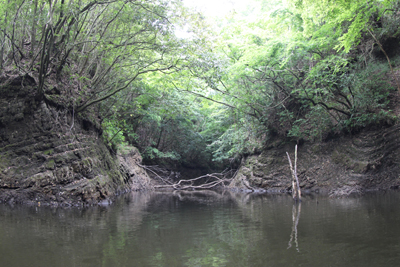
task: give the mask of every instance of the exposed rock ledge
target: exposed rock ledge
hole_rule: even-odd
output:
[[[124,191],[147,189],[151,188],[151,183],[147,174],[135,164],[141,161],[141,157],[134,147],[117,156],[112,156],[104,144],[98,126],[83,118],[78,118],[71,112],[35,99],[35,83],[31,80],[17,77],[13,79],[0,80],[0,202],[33,204],[72,205],[95,204],[111,198]]]
[[[298,173],[301,188],[306,191],[347,192],[360,192],[364,190],[389,189],[397,189],[400,185],[400,125],[366,130],[354,135],[341,137],[330,141],[310,144],[306,143],[298,147]],[[291,175],[286,152],[294,159],[294,143],[276,143],[259,155],[250,156],[244,162],[230,185],[234,190],[263,190],[275,192],[285,192],[291,190]]]

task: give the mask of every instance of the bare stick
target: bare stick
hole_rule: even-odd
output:
[[[292,195],[294,200],[296,197],[296,193],[295,186],[296,188],[295,181],[294,172],[291,160],[288,152],[286,152],[288,158],[289,164],[291,170],[292,180]]]
[[[138,166],[143,168],[153,173],[154,174],[165,183],[167,183],[172,184],[172,183],[164,179],[154,171],[149,168],[149,167],[139,164],[137,164]]]
[[[292,192],[293,198],[295,201],[297,200],[301,201],[301,192],[299,183],[297,175],[297,146],[296,144],[295,151],[295,167],[293,170],[293,166],[288,152],[286,152],[288,159],[291,171],[292,177]]]
[[[298,178],[297,173],[297,144],[295,147],[295,164],[294,175],[296,180],[297,188],[297,195],[300,202],[301,200],[301,191]]]

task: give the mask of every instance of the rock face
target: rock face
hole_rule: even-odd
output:
[[[145,172],[134,163],[141,160],[137,150],[126,151],[124,155],[112,156],[104,144],[98,127],[88,120],[65,109],[35,98],[35,81],[28,76],[23,77],[0,77],[0,202],[43,203],[70,205],[94,204],[114,196],[125,191],[151,188],[150,181]]]
[[[120,167],[120,171],[126,181],[129,181],[130,185],[130,190],[139,191],[144,190],[153,189],[154,182],[153,182],[144,169],[140,166],[142,162],[142,158],[137,148],[133,147],[130,147],[118,152],[117,159]]]
[[[298,174],[301,189],[311,191],[328,191],[333,192],[338,191],[349,192],[354,189],[361,190],[398,188],[400,184],[400,124],[389,127],[366,130],[351,136],[346,136],[325,142],[310,144],[306,143],[298,147]],[[248,157],[242,164],[240,169],[230,185],[231,188],[246,190],[260,188],[270,191],[282,192],[291,190],[291,174],[286,153],[288,151],[293,163],[295,143],[276,143],[260,154]]]

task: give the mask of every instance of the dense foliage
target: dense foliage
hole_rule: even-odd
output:
[[[394,123],[397,114],[392,111],[400,85],[398,81],[400,43],[400,2],[391,0],[348,1],[280,0],[250,0],[247,9],[229,13],[226,17],[209,20],[201,14],[187,8],[179,0],[158,0],[106,1],[86,0],[72,1],[14,0],[10,1],[0,0],[0,70],[2,76],[18,73],[34,78],[37,83],[37,99],[68,110],[71,114],[88,118],[102,126],[104,139],[114,151],[121,145],[132,144],[139,148],[147,162],[207,168],[218,168],[237,162],[244,155],[258,152],[275,138],[297,140],[322,140],[370,126]]]

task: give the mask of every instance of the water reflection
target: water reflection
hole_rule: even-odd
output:
[[[292,230],[290,237],[290,239],[288,244],[288,248],[289,250],[292,246],[293,238],[296,246],[296,249],[299,253],[298,237],[298,233],[297,229],[301,212],[301,202],[299,202],[294,204],[293,203],[292,214],[292,219],[293,223]]]
[[[177,191],[168,193],[153,192],[143,193],[136,192],[124,196],[112,205],[89,208],[58,209],[45,207],[27,207],[0,205],[0,257],[2,266],[301,266],[397,266],[400,259],[400,231],[398,226],[400,222],[400,195],[394,192],[347,199],[331,199],[317,195],[303,196],[303,203],[294,205],[290,195],[263,194],[259,195],[208,191]]]

